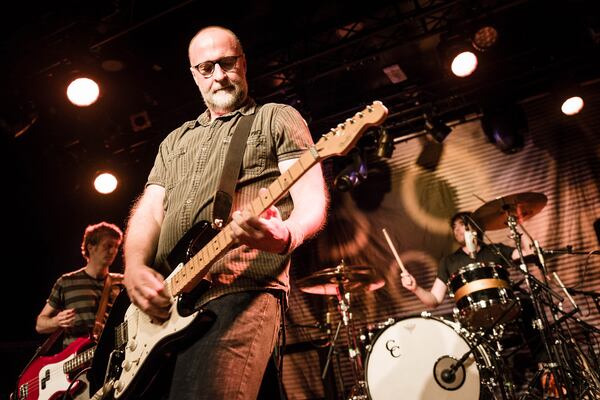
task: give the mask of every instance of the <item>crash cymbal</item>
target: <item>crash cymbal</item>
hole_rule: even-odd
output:
[[[486,203],[480,207],[473,213],[473,217],[477,223],[481,225],[486,231],[502,229],[508,227],[507,218],[510,214],[516,216],[519,223],[524,222],[540,212],[544,208],[547,203],[547,198],[543,193],[528,192],[524,192],[496,198],[496,199]]]
[[[302,279],[298,280],[297,284],[301,291],[312,294],[331,295],[336,295],[340,284],[342,284],[342,289],[346,292],[363,292],[376,290],[384,286],[385,282],[376,272],[373,268],[362,265],[347,265],[341,264],[339,266],[325,269],[314,273]]]

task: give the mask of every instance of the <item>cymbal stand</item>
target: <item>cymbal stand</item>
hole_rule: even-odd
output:
[[[554,378],[556,385],[559,389],[557,393],[560,399],[575,399],[570,396],[574,393],[570,388],[570,383],[565,370],[565,366],[561,364],[560,351],[555,347],[560,343],[556,343],[549,328],[549,323],[538,295],[540,292],[537,287],[534,291],[531,281],[531,276],[529,272],[528,267],[524,259],[521,242],[522,235],[517,229],[517,219],[515,215],[507,212],[507,220],[508,226],[511,232],[511,237],[515,244],[519,257],[520,264],[519,268],[525,273],[524,277],[526,285],[530,292],[533,306],[536,318],[535,322],[535,326],[538,331],[548,357],[548,362],[544,364],[546,369],[550,372]],[[534,382],[542,371],[541,370],[535,374]],[[560,388],[566,388],[566,395]]]
[[[352,316],[350,309],[351,301],[351,292],[345,290],[343,282],[343,277],[340,273],[337,277],[338,284],[337,291],[338,307],[341,317],[340,324],[344,325],[347,337],[348,355],[351,361],[352,370],[354,379],[354,383],[349,396],[349,400],[365,400],[368,398],[366,390],[366,385],[364,379],[364,373],[362,357],[358,348],[354,331]]]
[[[331,338],[331,332],[329,332],[330,337],[329,344],[329,349],[324,368],[323,369],[321,377],[323,381],[324,379],[325,381],[326,376],[333,353],[335,348],[335,344],[339,335],[340,329],[341,329],[342,321],[339,321],[336,328],[335,332]],[[327,328],[329,331],[329,323],[327,323],[328,327]]]

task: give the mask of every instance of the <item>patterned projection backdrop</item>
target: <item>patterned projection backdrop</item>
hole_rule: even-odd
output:
[[[349,193],[332,192],[332,205],[326,230],[302,250],[292,269],[292,287],[287,334],[288,352],[284,359],[284,383],[289,399],[337,398],[342,388],[347,391],[353,384],[351,365],[347,357],[346,336],[343,332],[337,340],[338,354],[331,362],[334,373],[323,382],[320,377],[328,349],[325,345],[325,332],[316,325],[324,323],[328,311],[334,328],[340,319],[335,297],[303,293],[294,282],[320,269],[337,266],[342,258],[348,265],[367,265],[376,269],[385,280],[385,286],[375,291],[353,295],[351,300],[356,330],[368,334],[367,326],[382,325],[389,318],[396,320],[425,311],[425,307],[401,285],[399,268],[382,232],[382,227],[387,230],[404,264],[424,288],[429,289],[434,281],[439,258],[456,249],[448,224],[448,217],[460,210],[473,210],[494,198],[522,192],[538,192],[547,195],[548,202],[541,212],[524,223],[524,227],[544,248],[551,249],[572,245],[578,251],[596,251],[600,246],[594,224],[600,217],[600,107],[599,84],[588,86],[587,105],[581,115],[570,119],[559,114],[548,97],[525,102],[523,106],[528,116],[529,126],[525,147],[515,154],[505,154],[487,140],[478,120],[455,126],[445,141],[436,167],[427,169],[416,164],[427,140],[423,137],[396,144],[392,159],[368,159],[368,180]],[[586,290],[600,291],[600,255],[561,255],[546,259],[549,272],[557,272],[566,286]],[[578,317],[594,326],[600,326],[600,316],[590,299],[578,294],[575,299],[582,309]],[[513,245],[509,229],[487,232],[492,241]],[[453,301],[448,297],[432,314],[452,318]],[[424,341],[414,352],[427,351],[429,345]],[[513,271],[510,276],[519,279],[519,271]],[[411,377],[398,377],[408,384]]]

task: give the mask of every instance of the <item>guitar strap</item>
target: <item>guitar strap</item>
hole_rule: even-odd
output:
[[[105,279],[104,287],[98,307],[92,335],[95,342],[97,342],[104,327],[105,323],[105,318],[106,312],[108,305],[108,301],[110,297],[111,290],[113,285],[121,284],[122,280],[122,274],[116,274],[108,273]]]
[[[221,174],[218,188],[213,199],[213,212],[212,225],[214,229],[222,228],[224,223],[228,220],[231,210],[235,188],[240,171],[243,156],[247,141],[253,121],[259,110],[260,106],[256,106],[254,113],[247,115],[242,115],[232,135]]]

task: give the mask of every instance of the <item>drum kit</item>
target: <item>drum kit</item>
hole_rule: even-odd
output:
[[[502,337],[505,325],[519,318],[522,310],[520,298],[515,295],[507,268],[495,263],[474,262],[459,269],[447,282],[449,293],[455,302],[454,320],[433,316],[427,312],[397,320],[390,317],[367,341],[366,351],[359,345],[366,341],[364,332],[357,333],[352,317],[351,300],[355,294],[376,290],[384,286],[384,281],[373,268],[362,265],[346,265],[343,260],[338,266],[319,271],[298,281],[298,286],[303,292],[320,295],[336,296],[340,318],[337,329],[331,330],[330,347],[322,378],[326,374],[340,329],[345,328],[348,355],[353,373],[353,386],[345,397],[350,400],[368,399],[379,400],[402,398],[407,400],[444,399],[453,400],[498,399],[508,400],[517,399],[517,394],[502,353]],[[555,328],[563,321],[573,317],[573,311],[566,314],[553,298],[564,299],[548,286],[543,255],[554,252],[541,249],[521,224],[539,213],[547,203],[547,197],[540,193],[525,192],[502,197],[485,203],[472,214],[470,223],[482,232],[509,228],[519,254],[518,267],[510,259],[505,262],[522,273],[535,311],[533,325],[537,329],[544,345],[547,360],[519,399],[552,398],[545,394],[536,392],[542,373],[549,372],[555,386],[563,389],[554,391],[555,398],[567,399],[600,398],[600,378],[597,370],[598,360],[586,358],[578,345]],[[534,255],[543,273],[544,281],[537,280],[528,270],[526,259],[521,248],[521,233],[518,228],[525,232],[535,246]],[[552,315],[564,314],[558,321],[550,322],[545,311],[548,305]],[[577,319],[593,334],[599,334],[599,330]],[[579,358],[574,364],[565,353],[576,353]],[[582,365],[587,366],[584,373],[575,371]],[[577,351],[565,350],[565,346],[575,347]],[[571,250],[570,254],[588,254]],[[574,382],[585,381],[585,386]]]

